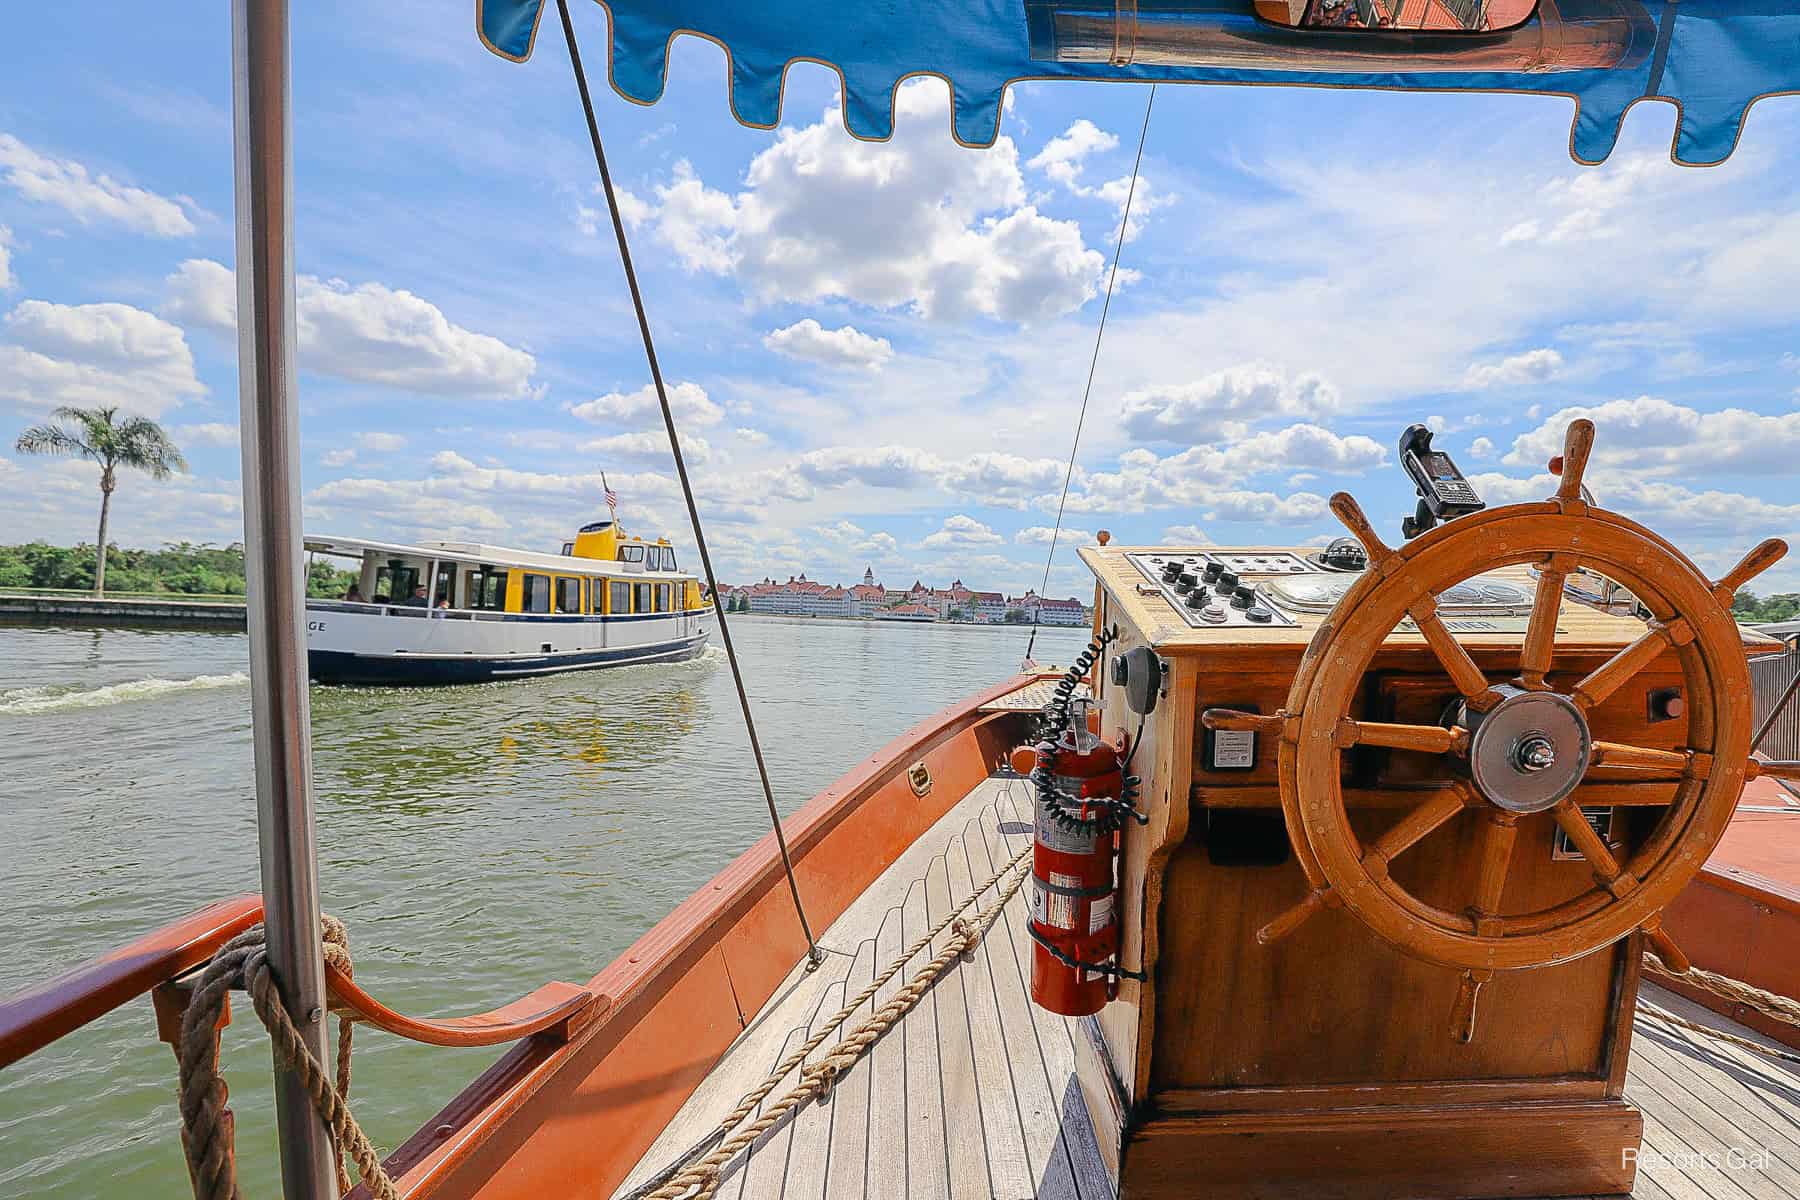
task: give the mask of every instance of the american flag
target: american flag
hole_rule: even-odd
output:
[[[616,514],[618,499],[617,493],[608,484],[603,472],[602,477],[605,501],[609,510],[609,514],[616,522]]]

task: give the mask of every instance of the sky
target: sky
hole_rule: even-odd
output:
[[[1764,535],[1800,536],[1800,97],[1762,100],[1728,163],[1700,171],[1671,164],[1672,106],[1638,104],[1609,163],[1582,168],[1567,156],[1572,103],[1560,98],[1166,86],[1157,91],[1048,591],[1086,597],[1092,584],[1072,551],[1104,528],[1121,544],[1313,544],[1339,533],[1325,498],[1346,488],[1394,538],[1413,497],[1393,451],[1402,428],[1426,421],[1491,504],[1549,495],[1545,464],[1576,415],[1599,425],[1591,484],[1601,502],[1657,529],[1716,574]],[[1142,86],[1031,82],[1011,89],[997,145],[977,151],[953,143],[941,82],[903,84],[892,142],[855,142],[841,126],[834,73],[803,63],[790,70],[779,130],[747,130],[731,120],[719,47],[688,37],[674,43],[665,99],[640,108],[595,81],[597,110],[719,576],[730,584],[799,573],[830,582],[949,583],[1020,592],[1042,579],[1149,89]],[[309,532],[399,540],[437,536],[551,550],[603,511],[601,473],[619,494],[626,529],[692,544],[559,32],[549,22],[528,65],[501,61],[478,43],[469,6],[391,0],[294,5],[294,178],[305,518]],[[33,6],[11,17],[0,73],[0,540],[92,541],[97,469],[13,453],[16,432],[60,405],[114,404],[164,423],[192,466],[167,484],[126,475],[113,505],[112,536],[122,546],[240,539],[229,7],[209,4],[176,21],[158,5]],[[591,70],[604,64],[605,10],[575,9]],[[1759,590],[1800,590],[1793,560],[1760,579]]]

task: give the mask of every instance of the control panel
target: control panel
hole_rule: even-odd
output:
[[[1131,551],[1125,556],[1191,627],[1255,627],[1296,625],[1294,619],[1265,600],[1258,592],[1256,579],[1306,573],[1311,570],[1298,555],[1281,551]]]

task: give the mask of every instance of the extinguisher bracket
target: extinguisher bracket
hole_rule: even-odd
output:
[[[1082,961],[1066,953],[1040,933],[1030,921],[1025,928],[1034,941],[1060,963],[1069,969],[1100,974],[1115,979],[1121,978],[1144,982],[1148,979],[1147,973],[1124,968],[1115,962],[1090,962]]]

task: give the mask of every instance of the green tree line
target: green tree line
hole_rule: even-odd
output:
[[[221,547],[205,543],[182,542],[165,544],[161,549],[129,549],[109,544],[106,557],[106,582],[112,590],[179,595],[242,595],[245,591],[244,551],[241,542]],[[0,588],[29,588],[92,591],[98,557],[91,543],[64,548],[38,541],[0,547]],[[340,597],[357,576],[353,571],[343,570],[328,561],[314,561],[308,581],[309,597]]]
[[[1757,624],[1790,620],[1800,616],[1800,593],[1783,593],[1760,597],[1746,588],[1735,594],[1731,610],[1741,623]]]

